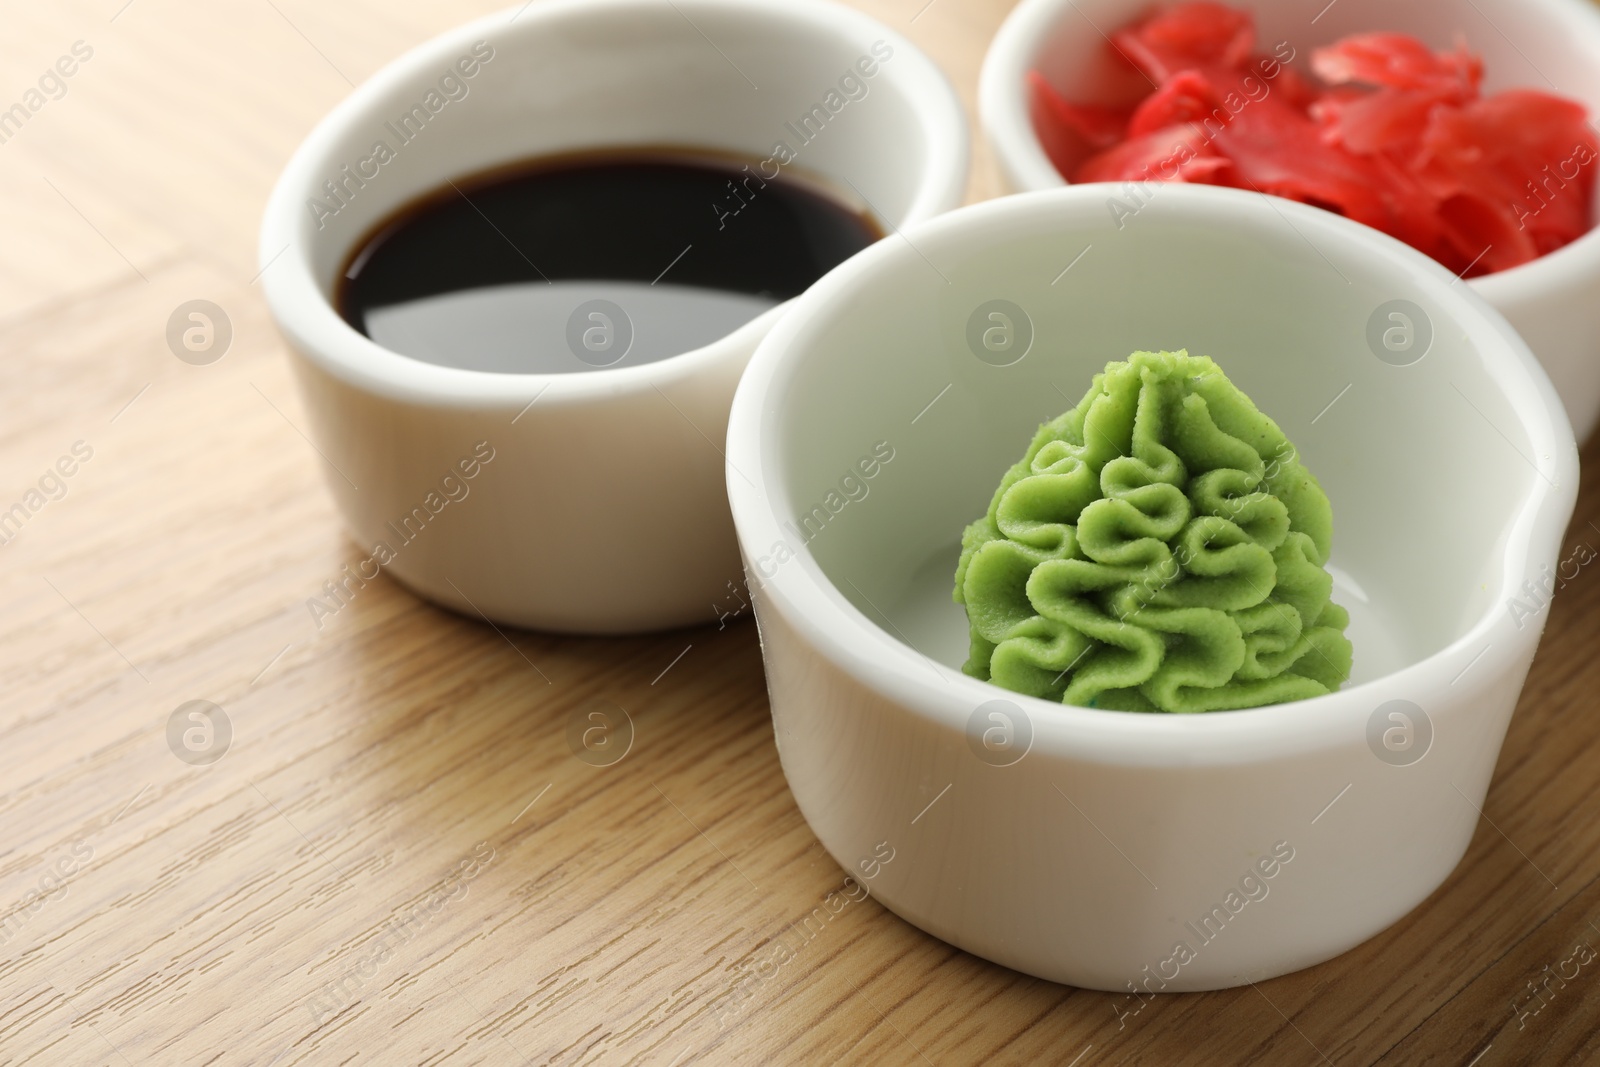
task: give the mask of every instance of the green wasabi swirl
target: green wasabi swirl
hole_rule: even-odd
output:
[[[1083,706],[1130,711],[1201,712],[1283,703],[1331,693],[1349,677],[1352,659],[1347,612],[1330,600],[1331,509],[1327,497],[1281,430],[1230,382],[1211,359],[1180,353],[1135,353],[1125,362],[1110,362],[1078,407],[1041,427],[1022,461],[1007,471],[985,515],[965,531],[953,598],[965,606],[972,636],[966,673],[1014,691]]]

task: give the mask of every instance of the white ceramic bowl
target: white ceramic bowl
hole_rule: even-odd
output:
[[[789,166],[860,194],[891,227],[926,219],[961,202],[969,156],[965,120],[956,94],[933,64],[901,36],[858,12],[821,0],[550,0],[474,21],[428,42],[379,71],[317,126],[287,165],[266,209],[259,248],[267,300],[292,352],[318,448],[333,467],[326,478],[358,547],[386,544],[394,558],[374,561],[418,592],[459,610],[522,626],[578,632],[625,632],[712,621],[740,570],[722,482],[726,414],[737,379],[756,343],[783,313],[776,307],[716,343],[659,362],[549,374],[491,372],[436,365],[391,353],[346,324],[329,303],[336,276],[357,240],[396,207],[464,175],[528,157],[604,146],[673,145],[718,149],[766,161],[781,141],[798,153]],[[417,105],[426,121],[402,144],[394,126]],[[807,144],[790,129],[811,113]],[[389,143],[394,158],[382,162],[376,141]]]
[[[1466,850],[1545,616],[1523,589],[1553,568],[1578,489],[1576,446],[1550,381],[1505,319],[1436,263],[1380,233],[1310,207],[1204,186],[1167,186],[1120,232],[1095,188],[1078,187],[1005,198],[955,211],[859,253],[815,285],[758,348],[735,398],[728,437],[728,489],[757,609],[779,754],[797,804],[826,849],[906,920],[973,953],[1043,978],[1105,990],[1218,988],[1288,972],[1341,953],[1396,921],[1442,883]],[[1290,705],[1188,716],[1091,710],[1017,695],[964,675],[966,617],[950,598],[960,537],[1042,422],[1075,405],[1105,363],[1139,349],[1181,348],[1210,356],[1284,429],[1333,502],[1335,599],[1350,610],[1356,670],[1342,692]],[[988,329],[993,300],[1009,300],[1017,347],[1004,360],[968,347],[974,321]],[[1403,357],[1382,347],[1396,300],[1408,300],[1415,347]],[[1187,929],[1215,905],[1227,906],[1208,944]],[[1187,941],[1195,959],[1175,962],[1176,942]]]
[[[1227,0],[1256,14],[1259,48],[1267,53],[1285,41],[1303,70],[1311,51],[1349,34],[1382,30],[1411,33],[1436,48],[1452,48],[1460,35],[1486,63],[1485,93],[1525,86],[1578,99],[1600,120],[1600,10],[1586,0],[1342,0],[1327,6],[1295,0]],[[1030,115],[1026,73],[1035,69],[1071,99],[1079,95],[1095,65],[1104,62],[1105,36],[1150,10],[1148,0],[1021,0],[994,38],[982,68],[979,92],[980,121],[1010,185],[1021,192],[1066,185],[1042,150]],[[1589,435],[1600,418],[1600,264],[1600,229],[1557,251],[1520,267],[1471,280],[1468,284],[1510,320],[1537,355],[1555,383],[1580,441]],[[1583,170],[1591,182],[1598,168],[1593,163]]]

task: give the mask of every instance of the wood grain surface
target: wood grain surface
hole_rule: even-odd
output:
[[[20,502],[27,518],[0,553],[0,1064],[974,1064],[1558,1064],[1600,1056],[1600,863],[1599,567],[1586,567],[1560,592],[1469,854],[1442,889],[1392,929],[1332,963],[1250,988],[1130,1002],[1029,979],[950,948],[866,899],[851,902],[804,940],[791,933],[845,879],[796,812],[774,749],[756,634],[748,620],[640,639],[590,640],[497,630],[437,609],[381,578],[318,627],[305,603],[360,554],[341,535],[284,355],[255,284],[254,237],[265,195],[289,153],[322,113],[399,51],[495,4],[436,0],[80,0],[2,4],[0,110],[82,41],[93,53],[0,149],[0,512]],[[950,74],[971,109],[983,49],[1009,5],[1002,0],[872,0],[861,5],[918,41]],[[637,726],[631,752],[609,768],[580,763],[564,742],[568,717],[593,698],[625,706]],[[170,313],[193,298],[221,305],[234,328],[226,358],[204,367],[178,361],[164,339]],[[192,699],[219,704],[232,727],[225,757],[198,767],[174,757],[168,718]],[[1594,448],[1569,546],[1600,545],[1600,492]],[[991,159],[979,143],[971,197],[1000,191]],[[782,967],[766,966],[781,935],[797,946]]]

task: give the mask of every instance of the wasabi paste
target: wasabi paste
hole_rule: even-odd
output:
[[[1040,428],[1024,458],[1006,473],[985,515],[965,530],[953,597],[966,608],[971,638],[966,673],[1014,691],[1082,706],[1144,712],[1202,712],[1290,702],[1334,692],[1350,675],[1353,649],[1344,634],[1349,614],[1330,600],[1331,509],[1327,497],[1278,426],[1233,385],[1211,359],[1181,352],[1136,352],[1125,362],[1110,362],[1077,407]]]

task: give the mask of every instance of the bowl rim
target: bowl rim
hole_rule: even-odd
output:
[[[1071,185],[1047,158],[1030,119],[1025,77],[1045,43],[1046,34],[1066,9],[1077,9],[1073,0],[1020,0],[996,32],[982,62],[978,90],[978,110],[981,130],[994,151],[1002,174],[1022,192]],[[1575,278],[1600,275],[1600,220],[1599,216],[1583,236],[1561,248],[1516,267],[1466,280],[1493,300],[1521,300],[1573,282]],[[1600,7],[1585,0],[1518,0],[1523,16],[1559,21],[1567,37],[1584,42],[1600,65]],[[1591,125],[1600,125],[1600,105],[1591,107]],[[1098,32],[1086,24],[1083,33]],[[1600,176],[1595,177],[1599,193]]]
[[[743,355],[793,304],[787,300],[714,342],[675,356],[640,365],[549,374],[488,371],[441,366],[389,351],[347,324],[322,293],[309,255],[316,240],[302,202],[320,190],[326,162],[353,125],[381,112],[415,78],[451,62],[476,41],[535,34],[558,23],[610,22],[638,11],[660,12],[655,0],[545,0],[537,5],[520,4],[458,25],[426,40],[382,66],[326,114],[297,147],[277,179],[264,210],[258,241],[258,273],[272,317],[294,350],[324,372],[360,390],[403,403],[429,407],[514,409],[541,399],[545,406],[598,402],[695,379]],[[882,220],[893,230],[944,212],[961,202],[971,162],[967,116],[955,89],[940,68],[910,40],[871,16],[832,0],[674,0],[694,26],[721,16],[763,19],[777,38],[799,25],[889,42],[898,61],[881,69],[911,101],[927,144],[929,165],[913,178],[914,195],[902,218]]]
[[[1485,375],[1501,384],[1535,454],[1550,468],[1530,470],[1522,510],[1513,518],[1495,588],[1479,617],[1448,645],[1390,674],[1320,697],[1284,705],[1187,715],[1143,715],[1068,705],[1012,692],[938,663],[891,635],[842,595],[804,545],[771,576],[752,577],[752,547],[769,545],[780,537],[782,517],[775,504],[788,490],[777,464],[777,399],[809,336],[881,274],[904,269],[926,270],[922,249],[962,230],[979,234],[1006,216],[1036,217],[1080,205],[1086,217],[1099,210],[1103,191],[1091,186],[1071,186],[1004,197],[968,206],[922,223],[902,239],[879,242],[843,263],[796,300],[796,308],[759,345],[734,396],[727,436],[727,490],[751,587],[815,653],[859,684],[915,716],[954,730],[965,729],[969,715],[986,700],[1005,699],[1022,708],[1034,728],[1033,748],[1059,757],[1160,766],[1233,764],[1346,745],[1362,737],[1368,716],[1384,701],[1401,698],[1433,705],[1442,714],[1475,691],[1450,687],[1471,669],[1500,678],[1527,667],[1543,627],[1511,628],[1504,597],[1533,573],[1531,562],[1556,554],[1575,507],[1578,484],[1577,447],[1560,398],[1531,351],[1500,313],[1428,256],[1380,232],[1317,208],[1286,201],[1273,203],[1302,238],[1321,236],[1364,248],[1374,258],[1400,259],[1431,286],[1452,317],[1487,333]],[[1175,184],[1162,202],[1185,220],[1245,210],[1263,195],[1219,187]],[[1308,258],[1310,245],[1285,238],[1285,247]]]

